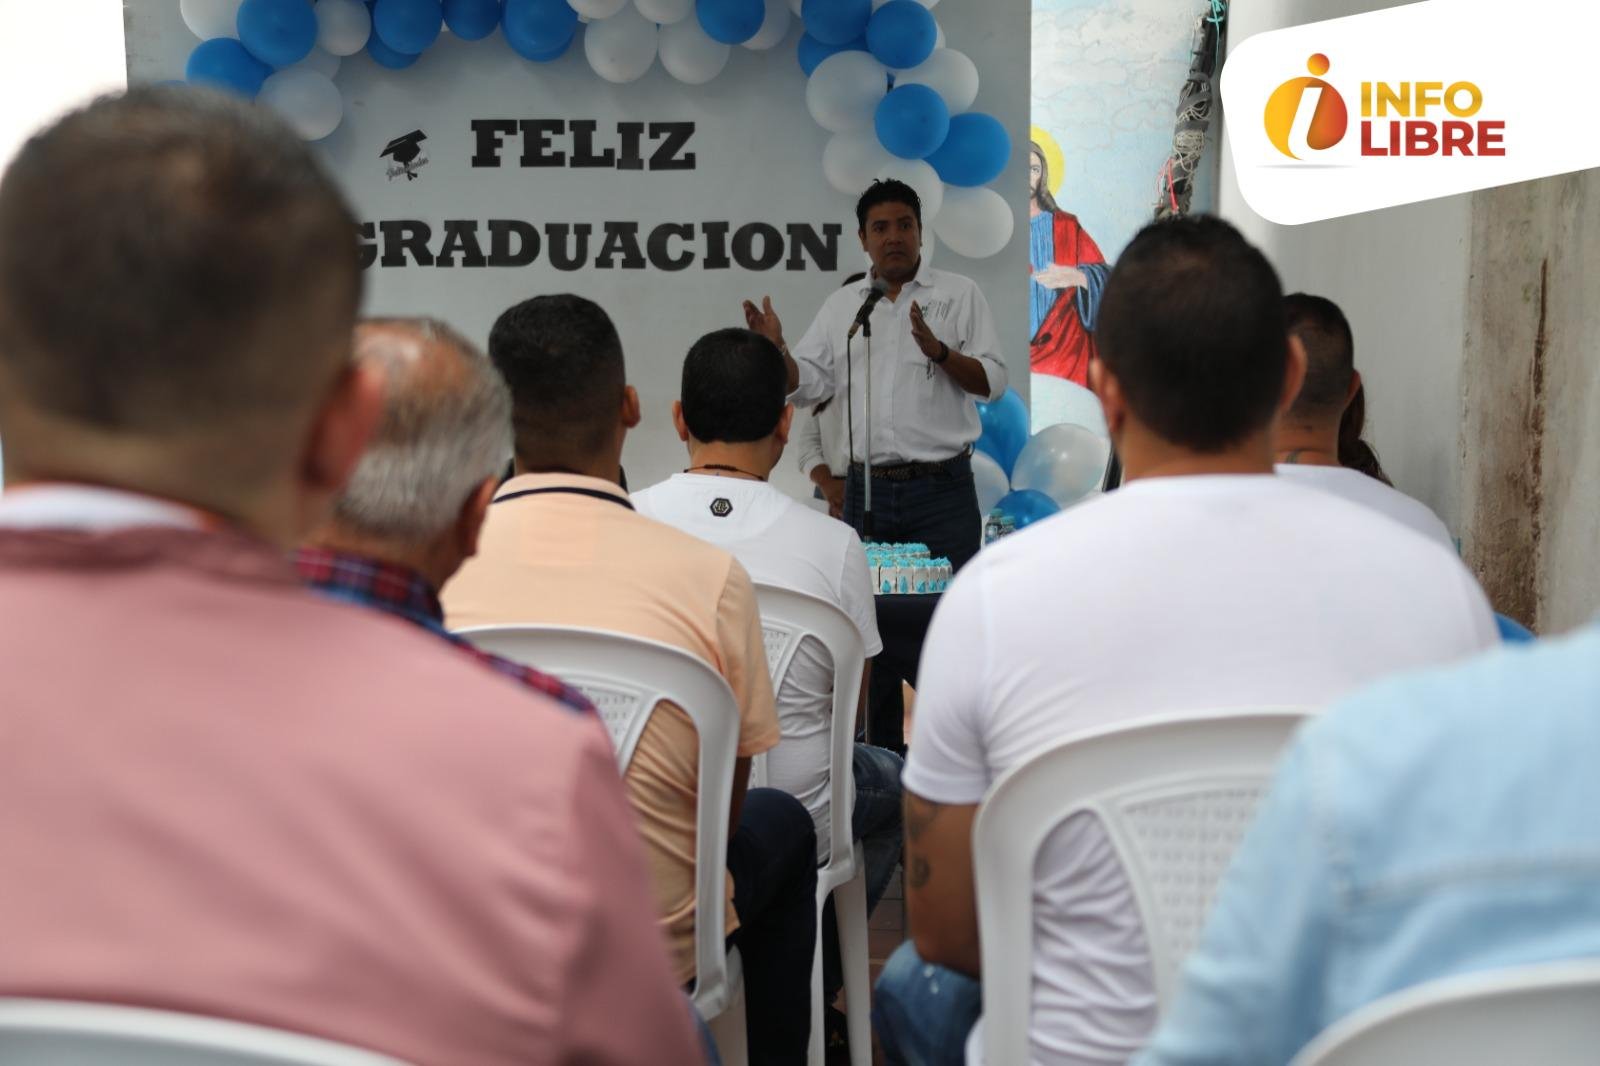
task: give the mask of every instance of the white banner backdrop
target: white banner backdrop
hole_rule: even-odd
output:
[[[828,138],[806,111],[804,77],[795,59],[797,19],[786,42],[766,53],[735,47],[725,71],[705,86],[675,82],[658,64],[631,85],[610,85],[591,71],[579,42],[555,63],[532,64],[514,55],[499,33],[473,44],[445,35],[409,70],[386,71],[361,53],[344,59],[336,79],[345,101],[344,121],[318,148],[342,183],[364,225],[369,314],[437,314],[483,343],[497,314],[515,302],[540,293],[573,292],[595,300],[611,314],[622,336],[630,381],[641,392],[645,422],[630,437],[624,459],[631,486],[642,488],[685,466],[685,453],[669,422],[684,355],[695,338],[716,327],[741,324],[740,300],[771,294],[791,339],[798,339],[827,293],[864,266],[850,197],[834,192],[822,177],[822,152]],[[976,107],[1002,118],[1017,149],[998,183],[1020,220],[1026,217],[1029,0],[945,0],[934,9],[951,43],[975,60],[982,80]],[[1019,225],[1004,252],[975,262],[936,248],[933,262],[975,278],[994,307],[1013,380],[1024,390],[1028,375],[1026,226]],[[177,0],[130,0],[126,8],[130,82],[178,79],[196,41],[179,16]],[[788,454],[776,481],[798,497],[811,495]]]

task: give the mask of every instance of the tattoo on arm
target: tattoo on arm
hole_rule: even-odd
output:
[[[904,800],[904,822],[907,834],[908,884],[912,888],[920,889],[928,883],[931,875],[931,868],[927,858],[914,849],[934,820],[944,811],[943,805],[930,802],[907,791]]]

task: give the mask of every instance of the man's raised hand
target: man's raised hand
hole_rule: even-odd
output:
[[[772,306],[770,296],[764,296],[760,308],[747,299],[743,304],[747,327],[751,330],[760,334],[781,348],[785,346],[781,321]]]

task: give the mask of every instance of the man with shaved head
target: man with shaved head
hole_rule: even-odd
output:
[[[308,592],[284,554],[325,518],[386,407],[381,363],[350,358],[361,285],[354,217],[300,138],[263,108],[190,87],[136,89],[67,116],[26,143],[0,182],[0,423],[6,431],[0,546],[0,996],[102,1001],[235,1019],[358,1045],[419,1066],[692,1062],[699,1049],[653,918],[645,867],[605,733],[596,719],[493,674],[427,632]],[[408,507],[378,492],[374,528],[403,530]],[[417,363],[425,383],[469,374]],[[445,565],[443,548],[416,563]]]
[[[485,355],[444,322],[427,318],[370,319],[356,328],[357,360],[382,370],[386,381],[383,415],[369,446],[334,506],[332,515],[295,554],[295,565],[308,584],[326,595],[398,616],[456,645],[466,654],[580,711],[594,710],[581,694],[542,672],[478,650],[445,630],[437,591],[477,549],[478,537],[501,470],[511,453],[511,399],[502,377]]]

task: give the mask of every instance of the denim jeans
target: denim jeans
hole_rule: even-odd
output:
[[[740,949],[744,973],[749,1059],[751,1066],[805,1063],[809,1038],[811,978],[816,933],[816,835],[811,816],[797,798],[776,789],[760,788],[747,792],[737,826],[729,842],[727,868],[734,881],[734,906],[741,926],[728,940]]]
[[[917,542],[927,544],[934,556],[948,557],[957,570],[974,556],[981,544],[981,519],[969,457],[955,459],[945,471],[903,481],[893,481],[875,476],[872,480],[872,528],[870,538],[864,531],[864,479],[860,468],[852,467],[847,480],[843,519],[866,539],[892,543]]]
[[[883,895],[901,858],[902,846],[902,794],[900,777],[904,763],[898,755],[885,749],[857,743],[853,755],[855,797],[852,815],[852,836],[863,844],[867,910],[870,915]],[[831,1003],[842,986],[842,971],[832,897],[824,909],[822,928],[825,1002]]]
[[[909,941],[896,950],[885,965],[876,985],[873,1006],[873,1023],[887,1066],[964,1066],[966,1039],[982,1012],[981,986],[978,981],[946,968],[922,961]]]

